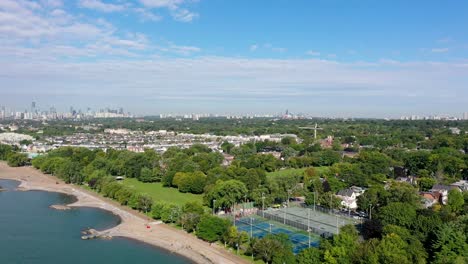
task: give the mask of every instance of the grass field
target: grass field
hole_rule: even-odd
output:
[[[287,169],[280,170],[273,172],[266,173],[268,174],[266,175],[270,177],[281,176],[298,175],[302,175],[303,173],[307,168],[298,168],[300,169],[293,168],[289,168]],[[326,166],[322,167],[314,167],[318,175],[321,175],[329,170],[329,167],[324,167]]]
[[[133,188],[139,192],[148,194],[152,197],[154,201],[159,201],[168,202],[180,205],[182,205],[189,201],[198,201],[202,204],[202,195],[198,195],[187,193],[180,193],[176,188],[171,188],[163,187],[161,183],[145,183],[141,182],[136,179],[132,178],[127,178],[123,180],[123,184]]]

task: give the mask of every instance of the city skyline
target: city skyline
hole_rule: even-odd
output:
[[[37,101],[32,101],[30,106],[17,109],[8,107],[0,103],[0,120],[5,119],[21,119],[30,120],[32,119],[43,120],[83,118],[97,118],[144,117],[175,118],[198,120],[201,118],[222,117],[229,118],[245,118],[243,117],[254,118],[259,117],[266,118],[295,119],[326,118],[348,119],[351,118],[376,118],[373,117],[337,116],[324,116],[314,115],[310,113],[296,112],[290,112],[288,108],[283,112],[270,112],[258,113],[250,112],[238,113],[214,112],[164,112],[141,115],[134,115],[130,112],[126,112],[123,107],[117,107],[114,109],[110,107],[100,106],[95,109],[88,107],[81,109],[71,105],[68,109],[58,109],[54,106],[41,106]],[[425,120],[468,120],[468,112],[464,112],[457,115],[427,113],[422,115],[414,114],[404,115],[397,117],[391,117],[389,116],[376,119]]]
[[[277,113],[292,108],[294,112],[326,117],[398,117],[404,115],[420,115],[443,114],[457,116],[467,111],[468,99],[468,37],[464,34],[468,4],[459,2],[395,1],[388,3],[363,3],[359,1],[296,1],[292,3],[284,1],[266,3],[247,1],[223,2],[171,0],[112,1],[108,0],[89,0],[67,1],[54,0],[24,1],[5,0],[0,2],[0,66],[3,70],[0,76],[2,104],[19,109],[27,102],[34,101],[63,110],[74,104],[77,108],[122,107],[140,116],[162,113]]]

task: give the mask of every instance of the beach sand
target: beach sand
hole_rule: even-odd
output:
[[[249,262],[229,252],[221,246],[203,241],[190,234],[149,218],[142,214],[130,208],[123,206],[112,200],[103,197],[98,194],[75,185],[66,184],[57,178],[43,173],[31,167],[23,167],[15,168],[9,167],[5,162],[0,162],[0,179],[5,179],[16,180],[22,182],[17,189],[24,190],[39,190],[63,193],[75,196],[77,201],[67,206],[73,207],[91,207],[103,209],[113,213],[121,218],[121,223],[105,232],[114,237],[123,237],[138,240],[159,247],[188,258],[197,263],[249,263]]]

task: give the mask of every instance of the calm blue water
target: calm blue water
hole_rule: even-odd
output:
[[[102,230],[119,224],[119,218],[111,213],[102,210],[91,208],[81,208],[63,211],[48,208],[53,204],[65,204],[72,201],[73,197],[62,194],[37,191],[30,191],[26,192],[14,191],[18,183],[13,181],[0,180],[0,185],[8,191],[0,191],[0,263],[4,264],[17,263],[58,263],[62,264],[87,263],[109,263],[114,264],[135,263],[153,263],[170,264],[190,263],[188,260],[151,246],[131,240],[120,238],[115,238],[111,240],[81,240],[81,231],[89,227]]]

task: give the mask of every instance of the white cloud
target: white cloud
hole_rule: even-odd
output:
[[[272,47],[271,50],[275,52],[284,52],[288,50],[286,48],[276,47]]]
[[[172,9],[179,8],[177,7],[185,1],[182,0],[140,0],[141,3],[146,6],[152,8],[168,8]]]
[[[312,50],[310,50],[306,52],[307,55],[314,56],[320,56],[320,52]]]
[[[199,16],[198,14],[190,11],[186,9],[177,9],[173,11],[172,10],[171,14],[173,18],[177,21],[184,22],[190,22],[196,18],[200,17]]]
[[[274,52],[278,52],[281,53],[287,51],[287,49],[285,48],[273,46],[271,43],[266,43],[262,45],[255,44],[250,46],[250,51],[255,51],[261,48],[264,49]]]
[[[31,53],[27,50],[23,50],[25,57],[23,62],[15,60],[0,60],[0,68],[4,77],[0,77],[2,84],[11,88],[10,92],[20,97],[40,95],[68,96],[68,103],[73,102],[79,103],[77,96],[85,98],[100,96],[107,98],[118,96],[124,98],[130,107],[145,107],[154,113],[154,104],[158,104],[158,111],[164,111],[163,105],[184,104],[193,104],[195,110],[218,103],[224,107],[213,110],[219,112],[233,105],[248,112],[251,107],[270,105],[267,111],[278,107],[283,102],[294,102],[295,107],[311,110],[312,102],[337,102],[336,104],[328,103],[321,106],[331,111],[337,106],[347,108],[347,114],[353,114],[359,106],[370,112],[373,104],[378,111],[387,111],[393,109],[395,103],[404,101],[407,106],[425,101],[433,110],[433,103],[441,104],[450,101],[450,105],[466,105],[468,96],[466,76],[468,64],[454,63],[379,61],[371,63],[340,63],[335,61],[312,59],[251,59],[227,57],[165,58],[105,59],[83,62],[67,62],[56,60],[43,60],[40,53]],[[62,46],[55,49],[66,53],[79,52],[72,47]],[[172,45],[166,49],[197,50],[197,48]],[[256,102],[248,106],[249,110],[245,108],[247,102]],[[442,99],[440,91],[444,91]],[[349,108],[354,101],[355,105]]]
[[[113,12],[117,12],[125,10],[125,6],[116,4],[105,3],[99,0],[80,0],[79,3],[81,7],[95,10],[108,13]]]
[[[187,56],[201,51],[202,50],[198,47],[192,46],[186,46],[176,45],[172,43],[168,43],[170,44],[166,46],[157,46],[156,49],[162,52],[167,53],[171,53],[179,55]]]
[[[150,8],[166,8],[170,11],[170,15],[172,16],[174,20],[181,22],[190,22],[199,17],[199,14],[188,10],[188,9],[180,7],[187,1],[181,0],[140,0],[140,1],[145,7]]]
[[[156,22],[162,20],[162,17],[153,13],[150,11],[143,8],[133,8],[134,12],[137,13],[142,21],[151,21]]]
[[[62,7],[63,5],[63,4],[62,0],[41,0],[41,2],[43,5],[44,6],[54,8]]]
[[[445,53],[449,51],[449,48],[432,48],[431,51],[433,53]]]
[[[443,37],[445,38],[438,39],[437,42],[442,43],[448,43],[453,42],[453,39],[450,37]]]
[[[327,57],[333,59],[337,57],[337,55],[335,54],[328,54]]]

